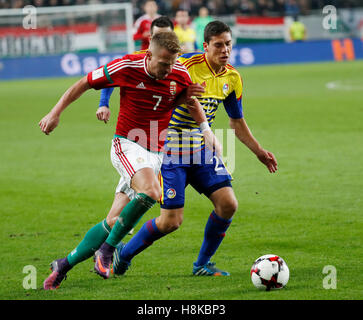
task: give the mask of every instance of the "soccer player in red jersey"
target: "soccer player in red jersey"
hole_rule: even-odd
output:
[[[145,50],[148,49],[149,45],[150,37],[150,30],[152,21],[160,16],[157,12],[158,8],[157,3],[154,1],[147,0],[144,5],[144,8],[145,14],[141,16],[136,20],[134,25],[135,31],[133,38],[136,42],[136,40],[141,40],[141,50]]]
[[[162,150],[169,121],[174,107],[181,103],[186,103],[191,114],[201,128],[205,128],[207,123],[206,117],[198,101],[192,97],[201,95],[205,89],[200,85],[193,84],[185,67],[176,60],[180,51],[179,42],[174,32],[163,32],[157,34],[152,38],[149,49],[145,54],[127,55],[93,71],[69,88],[54,107],[39,123],[41,130],[47,135],[55,129],[59,122],[60,115],[68,106],[90,88],[98,89],[115,86],[120,86],[120,109],[115,136],[112,142],[111,153],[111,159],[114,166],[120,175],[120,180],[117,188],[125,193],[131,200],[123,209],[112,230],[104,220],[89,230],[82,241],[67,257],[53,261],[51,265],[52,273],[44,282],[43,286],[45,290],[58,288],[62,280],[66,277],[66,273],[76,264],[92,256],[97,248],[95,271],[104,278],[109,277],[113,253],[117,244],[136,224],[147,210],[151,208],[160,197],[161,190],[157,175],[160,169],[162,161]],[[221,148],[211,130],[203,130],[204,137],[209,147],[215,147],[220,154]]]

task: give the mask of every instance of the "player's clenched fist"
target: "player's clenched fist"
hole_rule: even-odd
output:
[[[51,113],[48,114],[40,120],[39,125],[40,128],[42,132],[43,132],[47,135],[54,130],[57,126],[59,122],[59,116]]]
[[[110,111],[108,107],[104,106],[103,106],[99,108],[98,109],[96,113],[97,119],[101,121],[105,121],[103,122],[106,123],[109,121],[110,115]]]
[[[211,130],[204,130],[203,133],[204,141],[208,149],[215,152],[218,157],[222,157],[223,153],[222,145],[220,143]]]
[[[186,90],[186,96],[187,102],[185,103],[193,105],[193,101],[196,97],[200,97],[205,91],[204,86],[198,83],[192,83]]]

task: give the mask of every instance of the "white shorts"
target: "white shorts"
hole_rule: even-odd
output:
[[[131,187],[131,179],[136,172],[144,168],[150,168],[154,170],[156,177],[159,174],[163,158],[163,154],[161,153],[150,152],[138,144],[125,138],[116,137],[112,140],[111,153],[111,162],[120,175],[120,179],[116,189],[116,193],[121,192],[125,193],[131,200],[135,197],[136,193]]]

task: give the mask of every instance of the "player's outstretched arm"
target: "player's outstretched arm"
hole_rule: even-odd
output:
[[[89,84],[86,76],[85,76],[70,87],[63,95],[57,103],[48,114],[41,119],[39,123],[39,126],[42,132],[44,132],[47,136],[51,132],[57,127],[61,113],[73,102],[79,98],[84,92],[91,88]]]
[[[230,127],[235,130],[235,134],[239,140],[247,146],[268,169],[271,174],[277,171],[277,162],[275,156],[270,152],[262,148],[261,146],[252,134],[244,118],[236,119],[230,118]]]

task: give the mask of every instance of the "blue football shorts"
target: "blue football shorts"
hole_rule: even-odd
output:
[[[161,208],[170,209],[175,209],[184,207],[185,197],[185,189],[189,184],[197,191],[201,194],[205,194],[208,198],[214,191],[224,187],[232,187],[231,182],[232,178],[221,159],[216,156],[213,152],[206,148],[192,154],[182,155],[164,155],[163,162],[160,173],[160,181],[162,189],[162,195],[160,201]]]

